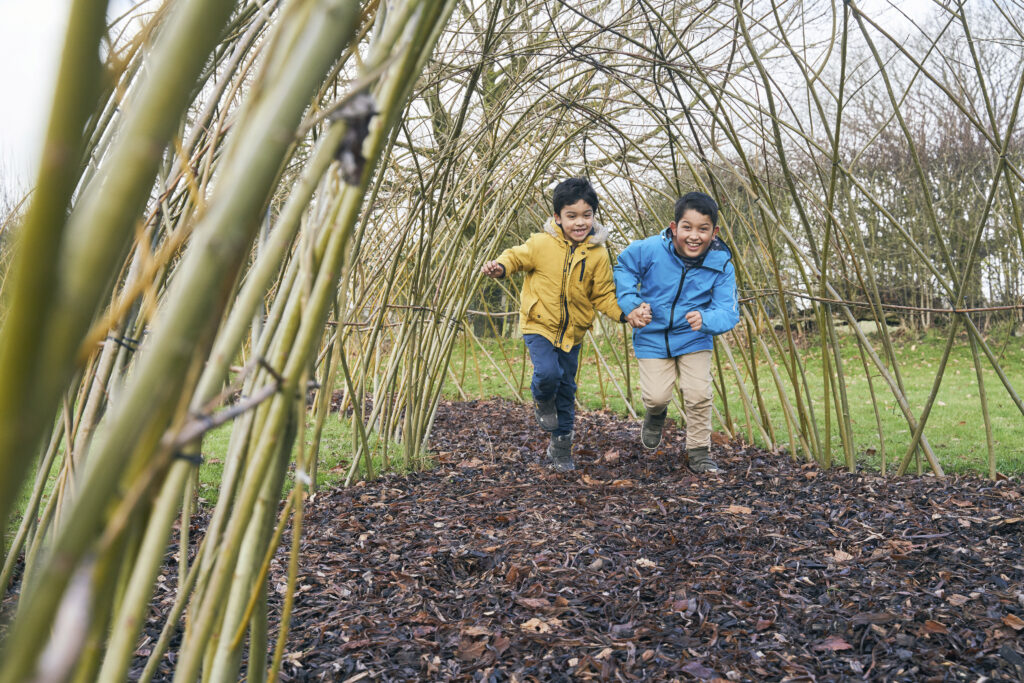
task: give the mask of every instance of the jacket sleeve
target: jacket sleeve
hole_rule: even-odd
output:
[[[507,249],[496,259],[504,268],[506,277],[518,271],[531,271],[534,269],[533,246],[534,238],[532,237],[524,243]]]
[[[614,270],[614,280],[617,299],[619,307],[627,315],[643,302],[639,290],[643,275],[642,255],[641,242],[635,241],[629,244],[618,257]]]
[[[603,249],[601,253],[594,273],[593,288],[591,295],[591,301],[595,308],[617,322],[621,321],[622,312],[616,300],[616,291],[610,259],[607,249]]]
[[[711,303],[705,310],[701,311],[702,319],[702,330],[712,335],[719,335],[732,329],[739,322],[739,316],[734,267],[729,261],[722,273],[718,275],[714,284]]]

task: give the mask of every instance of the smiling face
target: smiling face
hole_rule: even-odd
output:
[[[563,206],[558,214],[554,216],[555,222],[560,225],[566,238],[577,243],[583,242],[592,231],[594,219],[594,209],[586,200],[581,199],[572,204]]]
[[[696,258],[703,254],[708,248],[711,242],[717,235],[719,231],[718,226],[713,225],[711,217],[693,209],[687,209],[680,218],[678,222],[669,223],[673,237],[672,242],[677,253],[688,258]]]

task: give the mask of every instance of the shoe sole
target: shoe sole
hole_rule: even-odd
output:
[[[652,446],[647,444],[641,436],[640,442],[641,440],[641,445],[645,448],[649,450],[656,450],[662,443],[663,439],[658,439],[660,440],[656,444]]]

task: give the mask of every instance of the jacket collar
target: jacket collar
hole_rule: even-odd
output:
[[[723,271],[726,265],[732,258],[731,250],[720,237],[715,237],[704,254],[700,266],[712,269],[718,271]],[[672,240],[672,235],[669,228],[665,228],[661,233],[662,241],[666,248],[672,255],[677,257]]]
[[[611,231],[595,219],[593,223],[593,228],[587,240],[581,244],[598,245],[604,244],[608,239]],[[555,222],[553,217],[549,217],[545,223],[544,228],[545,232],[560,240],[570,242],[565,236],[560,226]]]

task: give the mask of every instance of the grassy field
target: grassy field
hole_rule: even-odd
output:
[[[332,413],[325,421],[321,436],[317,474],[317,486],[322,489],[343,484],[347,476],[356,444],[351,416]],[[198,494],[204,504],[216,504],[231,431],[231,422],[209,433],[203,442],[204,464],[200,467]],[[378,475],[383,471],[402,472],[407,470],[403,460],[403,448],[401,444],[393,442],[384,443],[376,434],[368,434],[368,439],[372,452],[374,472]],[[307,448],[311,445],[314,416],[311,411],[308,416],[305,444]],[[292,487],[293,477],[290,471],[285,482],[285,493]],[[357,481],[363,476],[361,462],[352,481]]]
[[[946,472],[988,474],[988,457],[976,374],[968,340],[962,333],[955,345],[924,433]],[[871,379],[878,402],[883,438],[879,438],[871,394],[856,344],[847,336],[842,343],[856,461],[871,469],[880,469],[884,452],[888,469],[893,469],[909,446],[911,433],[895,399],[873,366]],[[452,371],[446,392],[447,398],[500,396],[527,399],[530,367],[520,339],[483,339],[484,354],[472,341],[456,350],[452,360]],[[613,356],[624,357],[622,340],[602,338],[598,350],[611,367],[610,374],[588,341],[581,353],[578,402],[587,409],[607,408],[626,415],[626,403],[615,386],[628,398],[637,414],[642,414],[634,360],[630,354],[629,384]],[[983,375],[992,425],[993,447],[999,472],[1007,475],[1024,473],[1024,419],[987,361]],[[902,333],[895,342],[898,363],[912,410],[920,415],[935,379],[946,338],[942,329],[922,334]],[[1024,390],[1024,343],[1006,333],[993,335],[988,341],[1018,395]],[[812,344],[802,350],[802,358],[821,435],[824,439],[822,356],[819,346]],[[764,361],[759,368],[766,407],[780,441],[787,441],[781,403]],[[726,373],[725,390],[734,426],[746,436],[742,405],[734,375],[723,358]],[[842,445],[833,419],[832,452],[834,464],[843,463]],[[716,407],[724,414],[723,396],[716,394]],[[749,375],[741,374],[751,391]],[[755,435],[754,442],[764,446],[763,440]],[[677,405],[669,413],[678,417]]]

